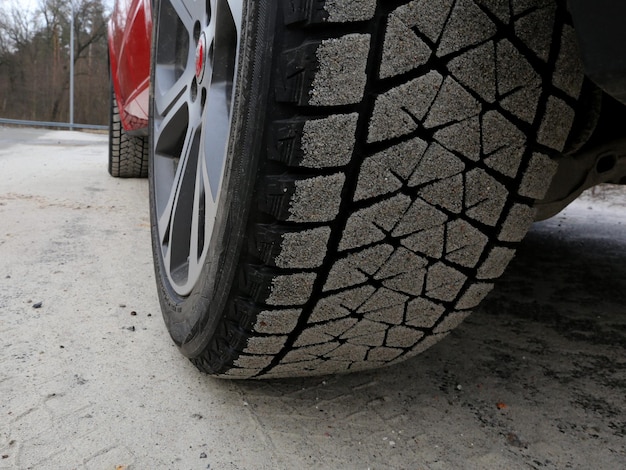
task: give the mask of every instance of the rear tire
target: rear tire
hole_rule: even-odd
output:
[[[149,140],[146,136],[137,136],[128,134],[123,127],[120,118],[119,109],[114,91],[111,89],[109,140],[109,153],[108,170],[110,175],[114,177],[131,178],[144,178],[148,176]]]
[[[564,2],[513,0],[509,4],[487,0],[341,1],[313,2],[210,0],[188,18],[182,0],[160,0],[155,7],[152,89],[151,206],[156,277],[165,321],[177,346],[199,369],[221,377],[264,378],[345,372],[394,364],[420,353],[447,335],[485,297],[510,260],[534,218],[533,202],[542,198],[557,167],[553,160],[563,150],[573,121],[583,78]],[[226,105],[209,114],[211,96],[219,96]],[[210,64],[213,79],[202,75],[213,56],[221,59]]]

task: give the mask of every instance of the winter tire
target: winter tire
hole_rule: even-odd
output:
[[[147,137],[139,135],[132,135],[126,132],[121,123],[117,101],[115,94],[112,89],[111,93],[109,139],[109,157],[108,170],[110,175],[114,177],[131,178],[144,178],[148,176],[149,141]]]
[[[534,218],[533,203],[545,194],[572,125],[583,78],[565,3],[548,0],[415,0],[411,1],[339,0],[156,0],[154,17],[150,178],[152,229],[156,276],[164,319],[174,341],[199,369],[221,377],[262,378],[346,372],[394,364],[418,354],[448,334],[485,297],[510,260]]]

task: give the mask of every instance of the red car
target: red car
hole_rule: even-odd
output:
[[[200,370],[226,377],[263,378],[353,371],[396,363],[427,349],[462,321],[493,287],[532,222],[560,211],[584,189],[600,182],[624,182],[626,167],[610,124],[623,107],[584,77],[581,50],[590,76],[611,92],[604,70],[613,63],[592,64],[605,34],[622,34],[619,27],[599,28],[588,23],[595,18],[580,1],[409,0],[389,2],[370,0],[121,0],[116,3],[109,32],[113,92],[109,170],[113,176],[149,176],[153,249],[158,292],[167,328],[179,348]],[[570,13],[582,38],[580,49]]]

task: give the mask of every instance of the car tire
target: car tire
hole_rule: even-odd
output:
[[[118,104],[115,94],[111,85],[110,115],[109,138],[109,149],[108,170],[110,175],[114,177],[129,178],[144,178],[148,176],[149,140],[146,136],[136,135],[132,135],[126,132],[121,123]]]
[[[265,378],[346,372],[394,364],[418,354],[446,336],[485,297],[504,270],[534,218],[533,205],[547,190],[575,118],[583,77],[565,2],[516,0],[319,1],[215,0],[185,4],[185,0],[157,0],[154,17],[150,167],[151,216],[156,278],[165,323],[178,348],[201,370],[220,377]]]

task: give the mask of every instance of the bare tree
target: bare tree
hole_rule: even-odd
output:
[[[103,124],[108,121],[108,84],[106,30],[107,14],[102,0],[75,0],[71,3],[61,0],[41,0],[37,9],[32,12],[24,12],[15,5],[0,12],[0,101],[0,117],[41,120],[67,121],[69,116],[70,30],[73,11],[74,37],[75,92],[76,116],[81,122]]]

